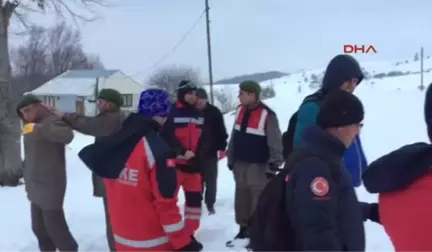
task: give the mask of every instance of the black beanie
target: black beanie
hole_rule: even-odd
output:
[[[197,91],[197,97],[201,98],[202,99],[208,99],[208,95],[206,90],[203,88],[198,88]]]
[[[177,91],[177,100],[182,102],[184,99],[185,94],[195,91],[197,91],[197,87],[190,81],[186,80],[182,80],[179,85]]]
[[[334,90],[327,94],[322,102],[320,107],[320,111],[317,117],[317,125],[324,129],[342,127],[361,123],[364,118],[364,109],[362,104],[360,100],[354,95],[352,93],[341,90]]]

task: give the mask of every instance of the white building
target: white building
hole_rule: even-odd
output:
[[[139,83],[119,70],[69,70],[28,93],[34,94],[46,103],[55,107],[64,112],[75,112],[87,115],[95,115],[97,112],[94,101],[96,93],[105,88],[110,88],[115,89],[121,93],[123,97],[124,103],[122,110],[127,111],[133,111],[137,110],[139,95],[145,88]]]

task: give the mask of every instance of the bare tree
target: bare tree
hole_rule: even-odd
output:
[[[47,38],[49,45],[49,60],[51,64],[50,68],[53,75],[57,75],[62,73],[69,69],[73,69],[92,68],[87,56],[83,49],[81,42],[81,34],[78,29],[73,29],[64,22],[63,22],[50,29],[47,33]]]
[[[219,102],[219,108],[223,114],[235,110],[236,106],[235,101],[234,103],[232,95],[221,90],[215,90],[214,93],[215,100]]]
[[[76,29],[63,23],[60,23],[50,28],[46,29],[42,27],[34,25],[29,28],[29,35],[27,41],[23,44],[11,50],[11,58],[12,70],[15,83],[11,88],[15,96],[33,90],[51,79],[70,69],[92,69],[96,68],[101,69],[103,66],[98,56],[94,55],[89,55],[84,52],[81,43],[81,33]]]
[[[169,67],[161,68],[150,76],[148,80],[148,83],[150,86],[157,87],[166,91],[172,95],[174,95],[178,87],[179,83],[183,80],[188,80],[198,86],[202,85],[200,78],[200,74],[199,70],[189,67],[179,66],[181,67],[175,66],[171,66]]]
[[[20,135],[19,120],[14,110],[15,105],[12,99],[10,82],[11,76],[11,70],[9,54],[8,35],[10,25],[10,21],[13,14],[27,27],[24,19],[22,13],[19,13],[17,8],[21,5],[19,0],[0,0],[0,185],[9,185],[13,186],[18,184],[18,179],[21,175],[22,171],[22,163],[20,155]],[[103,0],[79,0],[75,1],[65,0],[33,0],[28,3],[34,5],[39,9],[47,10],[51,9],[60,14],[64,13],[75,19],[90,21],[91,19],[80,13],[72,5],[79,3],[85,7],[90,7],[94,4],[101,4]],[[22,6],[24,11],[31,6]]]

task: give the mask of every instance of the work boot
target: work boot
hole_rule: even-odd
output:
[[[249,242],[249,236],[248,232],[247,227],[241,227],[240,226],[239,231],[233,240],[226,242],[226,246],[229,247],[241,247],[245,248],[248,246]]]
[[[215,209],[213,205],[207,205],[208,214],[210,215],[214,215],[215,213]]]

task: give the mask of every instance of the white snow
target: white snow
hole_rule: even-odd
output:
[[[362,138],[365,151],[369,162],[381,155],[402,145],[418,141],[427,141],[427,137],[423,117],[423,109],[424,93],[416,88],[419,82],[418,75],[410,75],[390,78],[375,79],[375,84],[361,84],[356,93],[364,103],[366,111],[365,125],[362,132]],[[76,133],[75,139],[67,148],[68,185],[65,203],[66,216],[72,232],[79,244],[81,251],[107,251],[103,208],[101,200],[92,197],[92,189],[90,172],[81,162],[77,156],[78,151],[84,146],[93,141],[92,138]],[[0,251],[37,251],[38,247],[30,226],[29,204],[23,187],[17,188],[0,188],[0,197],[2,203],[0,210]],[[233,237],[238,230],[234,220],[234,183],[232,174],[226,167],[226,160],[219,163],[218,198],[216,206],[217,215],[209,216],[204,214],[201,227],[197,235],[197,239],[204,243],[205,251],[233,251],[225,247],[225,242]],[[274,81],[277,97],[265,101],[278,115],[281,129],[285,131],[290,116],[297,108],[303,97],[311,92],[305,84],[301,93],[298,93],[297,79],[301,79],[301,74],[295,74]],[[366,229],[367,251],[392,251],[393,247],[381,226],[371,222],[366,222]],[[360,200],[373,202],[377,199],[376,195],[370,195],[363,188],[359,188],[357,192]],[[388,63],[381,64],[376,63],[373,69],[385,69],[390,72],[392,64]],[[230,113],[225,116],[227,128],[231,130],[234,116]],[[425,83],[432,81],[432,75],[426,74]],[[409,64],[399,65],[408,68]],[[235,88],[231,92],[238,92]]]

